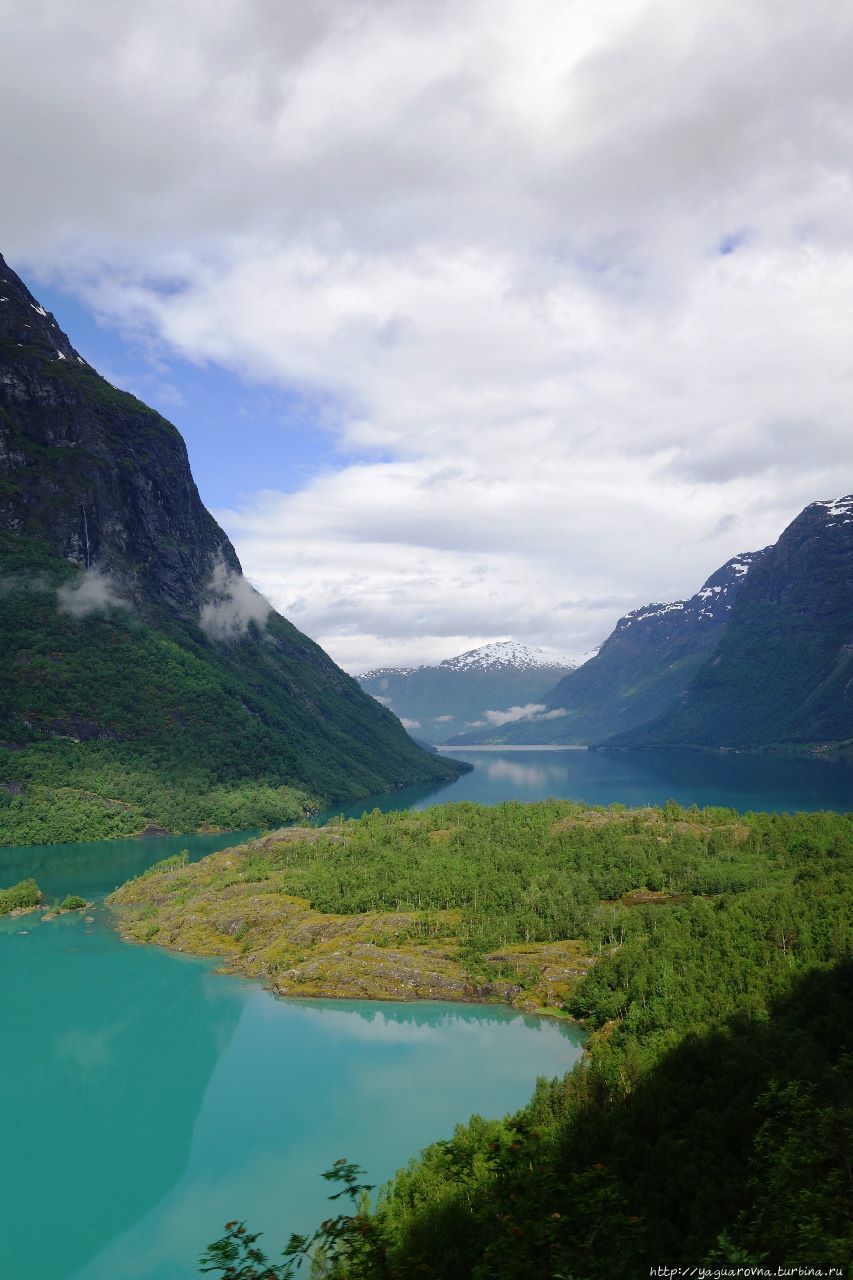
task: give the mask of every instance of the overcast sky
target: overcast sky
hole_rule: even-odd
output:
[[[0,83],[0,251],[51,302],[78,348],[104,354],[107,375],[147,395],[186,432],[203,495],[233,538],[247,573],[276,606],[351,669],[436,659],[505,636],[577,653],[602,638],[628,607],[689,594],[728,556],[768,544],[807,502],[853,490],[853,75],[853,6],[824,0],[328,0],[139,0],[131,9],[109,0],[0,0],[3,73]]]

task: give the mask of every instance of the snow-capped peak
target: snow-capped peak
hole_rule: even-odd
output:
[[[508,668],[519,670],[547,669],[570,670],[580,665],[580,660],[546,648],[532,647],[517,641],[506,641],[492,642],[443,661],[439,666],[457,671]]]

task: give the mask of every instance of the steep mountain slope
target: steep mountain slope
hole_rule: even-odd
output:
[[[749,575],[732,611],[730,623],[717,649],[676,702],[661,718],[613,741],[620,745],[672,745],[748,747],[778,745],[848,743],[853,739],[853,494],[843,498],[812,503],[797,517]]]
[[[154,822],[181,831],[205,824],[235,826],[295,817],[308,805],[458,774],[457,766],[418,749],[398,723],[315,645],[270,608],[244,578],[233,546],[200,501],[179,432],[158,414],[106,382],[81,358],[53,320],[0,257],[0,843],[69,839],[130,831]]]
[[[550,743],[589,744],[658,716],[683,691],[720,640],[743,582],[765,551],[737,555],[716,571],[696,594],[686,601],[648,604],[623,616],[595,656],[567,676],[543,699],[545,710],[516,723],[461,734],[449,740],[454,744],[495,743],[518,744]]]
[[[434,665],[414,668],[381,668],[369,671],[358,677],[362,687],[404,719],[416,736],[433,743],[442,743],[472,722],[486,723],[490,714],[499,718],[510,709],[543,703],[547,691],[568,671],[574,669],[577,661],[543,649],[533,648],[510,640],[485,645]]]

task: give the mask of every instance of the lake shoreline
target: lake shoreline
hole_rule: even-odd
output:
[[[387,1004],[421,1006],[432,1005],[452,1007],[458,1005],[470,1007],[499,1009],[527,1017],[552,1020],[573,1026],[584,1035],[588,1034],[584,1024],[561,1008],[524,1003],[515,1003],[497,991],[484,995],[482,987],[443,996],[438,992],[419,994],[409,992],[397,994],[368,994],[351,991],[344,994],[330,986],[326,990],[322,983],[309,992],[283,988],[267,976],[245,971],[242,967],[224,964],[210,970],[216,976],[239,979],[269,993],[277,999],[298,1005],[308,1005],[318,1001],[327,1001],[334,1004],[351,1001],[364,1006]],[[211,952],[186,951],[182,948],[144,941],[122,928],[117,920],[111,927],[124,944],[139,947],[151,947],[164,953],[189,959],[214,961],[218,958]],[[112,912],[119,914],[116,908],[106,904]]]
[[[559,743],[521,744],[488,743],[458,744],[435,744],[435,750],[444,753],[462,752],[467,753],[582,752],[597,753],[603,755],[641,755],[647,753],[679,754],[684,753],[701,757],[729,755],[798,761],[822,760],[848,762],[853,760],[853,741],[818,744],[782,744],[763,746],[706,746],[691,744],[678,744],[668,745],[654,744],[633,746],[604,743],[571,744]]]
[[[469,752],[544,752],[577,751],[581,752],[593,750],[589,745],[581,744],[523,744],[515,745],[493,744],[452,745],[436,744],[436,750],[449,753],[458,751]]]
[[[479,1004],[500,1003],[530,1014],[560,1009],[594,961],[579,940],[509,941],[486,948],[473,965],[464,945],[466,927],[461,910],[376,907],[352,913],[319,910],[287,888],[285,864],[307,853],[322,858],[328,848],[346,847],[347,837],[334,828],[289,827],[207,855],[195,863],[176,856],[121,886],[106,898],[106,906],[117,914],[117,930],[124,940],[220,961],[221,971],[260,980],[278,996],[406,1002],[432,1000]]]

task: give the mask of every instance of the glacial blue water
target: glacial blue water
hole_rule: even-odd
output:
[[[197,1255],[231,1217],[246,1217],[279,1250],[292,1230],[308,1230],[329,1213],[327,1184],[318,1176],[341,1156],[356,1160],[380,1183],[413,1154],[475,1111],[496,1117],[526,1101],[537,1076],[564,1073],[580,1052],[580,1035],[575,1028],[497,1007],[281,1000],[254,983],[213,974],[211,963],[123,943],[110,927],[108,908],[99,905],[90,924],[79,914],[44,923],[34,914],[0,922],[0,1024],[3,1028],[0,1187],[0,1276],[8,1280],[179,1280],[197,1275]]]
[[[123,943],[113,929],[109,910],[99,901],[90,913],[41,922],[39,913],[0,921],[0,1134],[0,1277],[19,1280],[191,1280],[198,1254],[230,1217],[247,1217],[274,1251],[292,1230],[309,1230],[327,1212],[327,1186],[318,1175],[341,1156],[359,1161],[379,1184],[412,1155],[474,1112],[497,1117],[528,1099],[537,1075],[562,1074],[581,1053],[578,1029],[494,1007],[279,1000],[255,984],[213,974],[211,963]],[[853,809],[853,769],[832,761],[779,761],[759,757],[533,751],[457,752],[476,767],[453,784],[370,799],[345,812],[463,800],[487,803],[565,796],[593,803],[657,804],[667,799],[748,809]],[[74,891],[96,900],[158,859],[187,847],[194,858],[245,838],[246,832],[0,850],[0,886],[33,874],[50,898]]]

